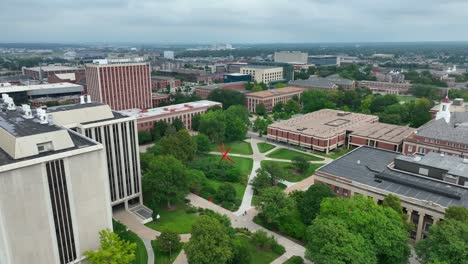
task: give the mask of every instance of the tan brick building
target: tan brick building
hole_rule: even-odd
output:
[[[299,98],[304,90],[303,88],[293,87],[285,87],[283,88],[266,90],[264,91],[250,93],[246,95],[246,101],[247,107],[250,112],[255,112],[257,104],[262,104],[266,106],[267,111],[271,111],[276,104],[280,102],[285,103],[292,99],[296,96]]]

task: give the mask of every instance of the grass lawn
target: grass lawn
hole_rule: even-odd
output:
[[[252,155],[253,153],[250,143],[243,141],[235,141],[233,142],[225,143],[225,147],[227,150],[230,146],[232,148],[230,152],[228,153],[247,155]],[[216,152],[218,151],[217,148],[220,144],[212,144],[211,147],[211,151],[215,151]]]
[[[136,259],[131,263],[136,264],[147,264],[148,258],[146,249],[144,244],[142,240],[134,233],[130,231],[127,232],[129,232],[128,237],[130,242],[135,243],[136,243],[137,246],[136,251]]]
[[[251,253],[251,259],[250,263],[253,264],[268,264],[277,259],[280,255],[273,252],[259,249],[254,245],[248,237],[241,235],[239,235],[235,238],[243,244],[247,245],[248,248]]]
[[[405,96],[397,95],[397,99],[401,102],[405,103],[409,102],[413,100],[416,100],[417,98],[413,96]]]
[[[323,159],[318,157],[306,154],[292,150],[283,148],[279,148],[267,155],[267,157],[272,158],[290,160],[297,156],[301,156],[310,161],[322,161]]]
[[[262,166],[265,164],[271,163],[275,163],[283,167],[287,170],[288,174],[285,176],[284,180],[291,182],[298,182],[310,176],[314,173],[316,169],[324,165],[325,164],[310,164],[309,169],[303,173],[298,173],[300,172],[296,171],[292,163],[267,160],[264,160],[260,162]]]
[[[159,207],[158,212],[161,218],[146,224],[146,226],[155,230],[160,231],[167,230],[171,230],[179,234],[183,234],[190,233],[193,222],[197,219],[197,214],[194,213],[190,214],[185,211],[190,207],[184,204],[183,204],[177,204],[174,209],[168,210],[163,206]]]
[[[261,153],[264,153],[274,148],[275,148],[275,146],[265,142],[262,142],[257,144],[258,148]]]
[[[170,254],[162,252],[158,249],[157,243],[155,239],[151,242],[155,258],[155,264],[172,264],[179,254],[182,249],[182,247],[178,250],[173,252]]]
[[[253,160],[249,158],[237,157],[231,157],[231,159],[235,161],[234,165],[240,169],[242,173],[242,178],[241,182],[237,183],[231,183],[236,191],[236,200],[241,201],[243,197],[246,187],[249,176],[253,166]],[[216,190],[225,182],[212,179],[207,179],[208,185],[209,185]],[[212,155],[214,162],[218,162],[219,156]],[[235,209],[236,211],[240,204],[238,204]]]

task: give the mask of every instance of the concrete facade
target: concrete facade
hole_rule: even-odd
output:
[[[252,76],[252,81],[255,81],[259,83],[263,82],[268,84],[268,83],[281,80],[283,79],[283,68],[281,67],[270,66],[254,65],[248,65],[240,68],[240,73],[243,74],[248,74]]]
[[[263,104],[268,112],[271,112],[274,106],[280,102],[285,103],[290,100],[291,100],[295,97],[300,98],[301,94],[303,93],[304,89],[296,87],[283,87],[285,88],[272,89],[264,91],[250,93],[246,94],[246,103],[247,107],[250,112],[256,112],[256,105]]]
[[[308,53],[300,52],[281,51],[279,52],[275,52],[274,55],[274,61],[277,62],[289,63],[300,64],[307,64],[308,62]]]

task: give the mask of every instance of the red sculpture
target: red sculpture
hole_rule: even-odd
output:
[[[235,163],[235,161],[231,159],[228,155],[228,154],[231,150],[231,147],[230,147],[226,150],[224,143],[223,143],[221,147],[219,146],[217,146],[218,151],[222,154],[220,161],[226,160],[224,161],[228,162]]]

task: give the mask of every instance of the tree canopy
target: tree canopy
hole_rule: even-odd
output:
[[[120,264],[127,264],[132,262],[136,257],[135,253],[136,247],[136,243],[131,243],[127,241],[122,240],[117,234],[109,230],[103,230],[99,232],[100,238],[100,248],[96,251],[88,251],[84,253],[88,261],[93,264],[107,264],[111,263]]]
[[[244,105],[245,99],[245,95],[237,91],[232,90],[216,89],[215,89],[208,95],[207,99],[210,100],[222,103],[223,105],[223,109],[227,109],[231,106],[236,105]]]
[[[316,217],[320,210],[320,205],[323,199],[330,197],[335,197],[336,195],[331,191],[330,187],[322,183],[316,183],[308,188],[300,198],[297,202],[297,207],[300,213],[303,223],[310,224],[312,220]]]

